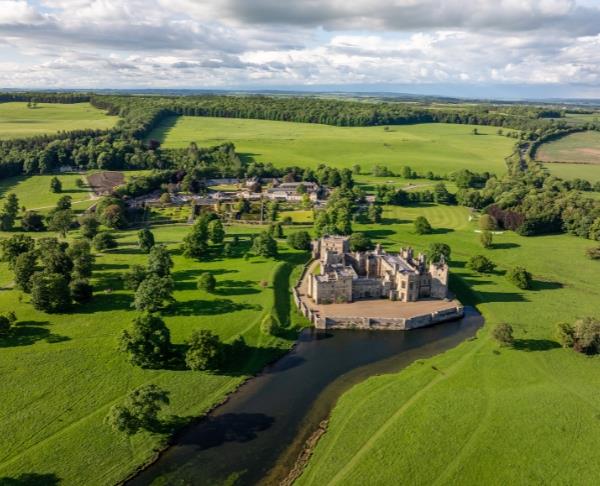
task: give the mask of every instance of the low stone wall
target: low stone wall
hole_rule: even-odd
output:
[[[408,330],[427,326],[451,320],[462,318],[464,314],[464,307],[459,305],[454,307],[426,314],[405,318],[350,317],[325,317],[314,322],[316,328],[323,329],[356,329],[379,330]],[[305,307],[304,303],[300,303]]]
[[[317,312],[307,306],[302,300],[300,296],[299,290],[301,283],[305,277],[307,272],[315,260],[311,260],[305,264],[297,284],[292,288],[292,293],[294,301],[297,307],[302,314],[317,328],[321,328],[323,319],[320,318]]]

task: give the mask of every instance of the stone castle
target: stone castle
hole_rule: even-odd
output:
[[[414,255],[412,248],[402,249],[400,253],[386,253],[378,243],[374,251],[350,251],[349,238],[344,236],[326,236],[313,242],[313,258],[320,260],[320,269],[309,276],[307,294],[316,304],[345,303],[363,299],[378,299],[383,298],[395,301],[412,302],[425,298],[446,299],[448,295],[448,265],[443,261],[437,264],[427,264],[424,254]]]

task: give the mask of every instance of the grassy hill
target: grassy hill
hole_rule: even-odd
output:
[[[565,179],[583,178],[592,182],[600,181],[600,133],[595,131],[586,131],[571,134],[561,138],[541,145],[537,151],[536,158],[545,164],[552,174]]]
[[[592,242],[565,235],[525,238],[510,232],[495,236],[495,249],[483,250],[479,245],[474,223],[468,221],[468,212],[465,208],[430,206],[419,208],[391,208],[384,213],[385,225],[357,227],[384,241],[389,248],[396,249],[403,243],[422,248],[432,241],[447,242],[452,248],[452,286],[464,302],[477,304],[487,321],[477,338],[439,356],[418,362],[400,373],[370,378],[341,397],[332,415],[328,431],[318,443],[313,457],[298,484],[394,484],[401,478],[409,478],[412,484],[593,484],[600,473],[594,452],[600,447],[600,358],[584,356],[559,347],[553,338],[556,322],[573,320],[584,315],[598,315],[600,265],[585,258],[584,251]],[[511,285],[502,273],[513,265],[523,265],[534,274],[535,283],[531,291],[522,291]],[[514,349],[500,348],[490,336],[492,326],[502,322],[510,323],[515,329],[516,344]],[[499,265],[498,273],[480,276],[467,269],[464,264],[473,254],[485,254]],[[412,222],[417,215],[426,215],[438,233],[420,237],[412,232]]]
[[[440,175],[464,168],[476,171],[505,172],[504,158],[511,153],[515,140],[497,135],[495,127],[477,127],[480,135],[472,135],[473,125],[429,124],[383,127],[339,127],[323,125],[272,121],[202,117],[178,117],[167,120],[147,137],[161,140],[165,147],[185,147],[194,140],[202,147],[230,141],[235,143],[237,151],[258,161],[271,162],[277,166],[296,165],[314,167],[321,163],[339,167],[350,167],[358,162],[364,171],[370,171],[377,163],[397,172],[406,164],[420,172],[432,171]]]
[[[29,472],[57,478],[65,484],[110,485],[117,483],[150,458],[165,441],[166,436],[143,433],[130,438],[114,433],[103,421],[110,407],[122,400],[129,391],[142,384],[154,383],[170,391],[172,401],[166,412],[171,422],[178,423],[198,416],[220,401],[249,375],[255,372],[292,344],[295,333],[291,332],[289,339],[266,336],[259,331],[261,319],[274,308],[282,320],[299,319],[294,313],[290,318],[290,296],[287,285],[293,271],[306,256],[282,247],[279,261],[255,257],[245,260],[242,256],[250,244],[248,228],[228,228],[228,233],[237,233],[241,238],[234,257],[226,259],[215,258],[200,262],[183,258],[177,249],[190,226],[172,226],[157,227],[154,232],[158,242],[167,244],[174,254],[175,305],[162,316],[171,330],[173,343],[180,344],[195,330],[201,328],[214,330],[225,342],[241,334],[253,350],[248,360],[232,372],[217,374],[179,370],[145,370],[132,366],[117,348],[117,338],[137,313],[131,308],[132,292],[124,290],[119,276],[134,264],[145,264],[146,256],[137,249],[135,231],[118,232],[120,248],[96,256],[93,279],[96,293],[91,304],[76,307],[68,314],[46,314],[33,309],[27,296],[12,288],[12,274],[5,263],[0,263],[0,310],[15,310],[19,320],[14,336],[0,339],[0,371],[2,378],[0,437],[0,482]],[[216,292],[211,294],[196,289],[196,281],[200,273],[208,270],[214,273],[218,283]]]
[[[0,103],[0,139],[21,138],[64,131],[83,129],[108,129],[115,125],[119,117],[106,115],[104,112],[93,107],[88,103],[64,104],[56,104],[40,103],[34,108],[27,108],[27,103],[19,102]]]

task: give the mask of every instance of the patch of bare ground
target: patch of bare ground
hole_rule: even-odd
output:
[[[104,171],[102,172],[98,172],[87,176],[88,184],[96,196],[110,195],[117,186],[124,184],[125,180],[125,177],[123,173],[118,171]]]

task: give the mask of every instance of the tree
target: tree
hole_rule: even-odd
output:
[[[93,288],[87,279],[81,278],[77,278],[70,283],[70,289],[72,298],[76,303],[81,304],[89,302],[93,296]]]
[[[155,239],[153,233],[149,229],[145,228],[140,230],[137,234],[138,240],[138,245],[142,252],[147,253],[154,247],[155,243]]]
[[[508,271],[506,276],[509,281],[519,288],[525,290],[531,288],[532,280],[532,276],[524,267],[518,266],[513,268]]]
[[[420,235],[427,234],[431,234],[433,230],[428,220],[423,216],[418,216],[414,221],[414,227],[415,233],[419,234]]]
[[[442,243],[431,243],[426,253],[430,263],[439,264],[442,260],[449,263],[451,256],[451,249],[448,244]]]
[[[92,240],[98,234],[99,226],[100,228],[100,223],[94,215],[84,215],[80,220],[80,227],[82,236],[88,239]]]
[[[210,293],[214,292],[216,285],[216,280],[212,273],[208,272],[204,272],[199,277],[197,285],[198,289],[203,290]]]
[[[17,196],[13,193],[9,193],[7,197],[0,215],[0,230],[5,231],[9,231],[13,229],[15,221],[19,211],[19,202]]]
[[[14,279],[16,287],[21,290],[28,293],[31,292],[32,278],[36,270],[37,255],[35,251],[31,251],[21,254],[17,257],[14,266]]]
[[[77,178],[75,181],[75,183],[76,187],[80,188],[84,188],[85,187],[85,183],[82,178]]]
[[[492,216],[488,214],[483,214],[479,219],[479,228],[482,230],[493,231],[497,229],[497,223],[496,219]]]
[[[434,201],[438,204],[454,204],[454,197],[447,189],[443,182],[438,182],[434,187],[434,192],[433,190],[434,197]]]
[[[269,225],[268,230],[267,230],[270,235],[275,238],[283,238],[284,236],[283,227],[281,223],[274,223]]]
[[[35,309],[49,313],[54,313],[67,310],[71,303],[71,296],[69,286],[69,281],[64,275],[54,273],[36,272],[31,279],[31,303]]]
[[[356,175],[360,175],[361,173],[361,166],[358,164],[354,164],[352,167],[352,172]]]
[[[136,317],[132,322],[132,327],[128,330],[123,331],[120,338],[120,350],[124,352],[128,353],[130,362],[135,365],[144,368],[156,369],[165,366],[172,354],[172,347],[169,330],[162,319],[155,315],[149,313],[145,313]]]
[[[267,232],[262,232],[254,238],[251,251],[256,255],[266,257],[276,257],[278,253],[276,240]]]
[[[164,390],[153,384],[139,386],[131,392],[123,404],[113,405],[104,421],[117,432],[122,432],[128,435],[132,435],[143,429],[150,430],[154,430],[159,422],[158,416],[163,407],[170,403],[168,391]]]
[[[200,258],[205,254],[208,248],[208,228],[207,230],[208,223],[200,217],[194,224],[189,234],[185,236],[182,246],[184,256],[188,258]]]
[[[12,311],[0,314],[0,337],[6,336],[10,334],[13,327],[17,320],[16,314]]]
[[[504,323],[496,325],[492,331],[493,338],[497,340],[501,345],[509,346],[513,344],[514,340],[513,335],[513,329],[511,325]]]
[[[165,245],[156,245],[151,248],[148,257],[148,264],[147,269],[149,273],[162,277],[170,275],[171,268],[173,267],[173,262],[169,253]]]
[[[574,327],[574,337],[573,350],[586,354],[598,354],[600,351],[600,320],[593,317],[585,317],[576,321]]]
[[[289,234],[287,239],[288,245],[297,250],[309,251],[312,247],[311,242],[311,237],[307,231],[300,231]]]
[[[373,248],[373,244],[369,237],[362,233],[353,233],[349,239],[349,243],[351,251],[364,251],[369,250]]]
[[[91,251],[90,243],[86,240],[82,240],[80,239],[73,242],[67,251],[67,255],[73,260],[73,270],[78,278],[89,278],[92,274],[92,269],[95,258]]]
[[[103,252],[103,251],[116,248],[118,244],[111,232],[103,232],[97,234],[93,239],[93,247],[98,251]]]
[[[100,221],[106,226],[113,229],[120,229],[125,227],[127,223],[124,210],[122,206],[117,204],[112,204],[105,208],[102,212],[100,216]]]
[[[231,243],[225,243],[225,245],[223,247],[223,254],[224,256],[229,258],[233,256],[234,255],[234,251],[233,247]]]
[[[136,291],[141,283],[148,277],[148,273],[145,267],[141,265],[133,265],[129,272],[125,273],[122,278],[124,283],[124,288],[131,290]]]
[[[491,232],[489,231],[482,231],[479,236],[480,242],[483,247],[487,249],[491,248],[493,244],[493,237]]]
[[[46,251],[42,251],[38,250],[38,255],[44,272],[48,274],[59,274],[65,277],[67,281],[70,281],[74,265],[73,261],[62,246],[57,246]]]
[[[216,369],[221,364],[222,358],[222,344],[218,335],[209,330],[195,330],[187,342],[188,348],[185,359],[188,368],[194,371]]]
[[[161,277],[155,274],[150,274],[147,278],[140,283],[135,293],[133,306],[139,311],[155,312],[161,309],[165,303],[173,302],[172,294],[174,285],[171,276],[165,276]]]
[[[9,268],[13,268],[17,257],[21,254],[34,250],[35,244],[34,239],[29,236],[19,234],[15,234],[8,238],[0,240],[0,260],[8,263]]]
[[[411,179],[415,177],[416,175],[411,168],[412,167],[406,166],[405,165],[402,169],[401,174],[403,178],[407,179]]]
[[[223,242],[225,237],[225,231],[222,223],[220,219],[215,219],[208,224],[208,234],[210,239],[213,244],[219,244]]]
[[[56,204],[56,209],[58,210],[62,210],[71,209],[72,205],[72,197],[69,195],[65,195],[60,197]]]
[[[50,188],[51,192],[55,193],[59,193],[62,192],[62,184],[60,180],[56,176],[52,178],[50,182]]]
[[[471,257],[468,263],[467,262],[467,267],[477,272],[484,273],[492,273],[496,266],[493,262],[483,255],[476,255]]]
[[[381,205],[379,204],[370,204],[367,211],[367,216],[368,218],[371,223],[380,223],[382,219],[381,217],[382,215],[383,209]]]
[[[575,329],[571,324],[567,323],[557,323],[556,336],[562,347],[567,348],[573,348],[575,341]]]
[[[276,201],[269,201],[267,204],[266,211],[267,215],[267,219],[272,222],[277,220],[279,209],[279,203]]]
[[[46,229],[42,215],[34,211],[28,211],[21,217],[21,227],[23,231],[30,232],[42,232]]]
[[[58,210],[54,211],[50,214],[47,222],[49,231],[57,231],[63,238],[65,238],[73,222],[73,215],[71,209],[66,209],[62,210]]]

